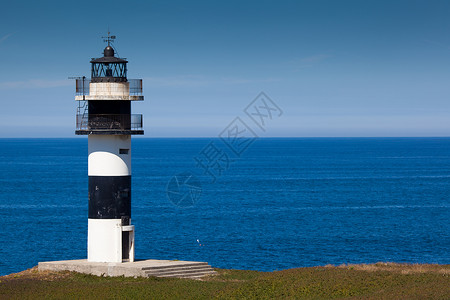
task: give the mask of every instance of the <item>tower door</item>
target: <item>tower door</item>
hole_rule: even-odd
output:
[[[131,257],[129,257],[130,249],[130,232],[128,231],[122,231],[122,258],[123,260],[127,260]],[[121,218],[121,225],[124,226],[130,225],[130,218],[127,216],[125,216]]]

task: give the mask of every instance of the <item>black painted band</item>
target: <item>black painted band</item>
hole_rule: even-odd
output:
[[[89,176],[89,195],[88,218],[93,219],[120,219],[125,216],[131,218],[131,175],[129,176]]]

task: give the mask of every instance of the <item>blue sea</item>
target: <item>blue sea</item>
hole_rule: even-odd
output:
[[[374,263],[380,261],[450,264],[450,138],[260,138],[250,144],[238,155],[220,139],[178,139],[132,138],[132,222],[136,227],[136,258],[193,260],[209,262],[213,267],[268,271],[299,267],[349,263]],[[40,261],[65,260],[86,258],[88,186],[87,167],[87,137],[61,139],[0,139],[0,213],[1,217],[0,246],[0,276],[35,266]],[[192,179],[175,191],[173,181],[187,176]],[[184,195],[184,200],[174,199],[174,195]]]

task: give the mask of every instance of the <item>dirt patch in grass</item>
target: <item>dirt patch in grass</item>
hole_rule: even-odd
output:
[[[14,280],[37,280],[52,281],[59,280],[70,277],[72,273],[68,271],[61,272],[47,271],[39,271],[37,266],[17,273],[13,273],[5,276],[0,276],[0,283],[2,282]]]

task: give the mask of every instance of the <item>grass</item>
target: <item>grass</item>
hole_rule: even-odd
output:
[[[217,299],[410,299],[450,299],[450,265],[419,265],[388,263],[372,264],[331,266],[291,269],[282,271],[268,272],[216,269],[218,275],[196,280],[169,278],[144,278],[100,277],[70,272],[39,272],[34,268],[23,272],[0,277],[0,299],[34,299],[38,298],[53,299]]]

